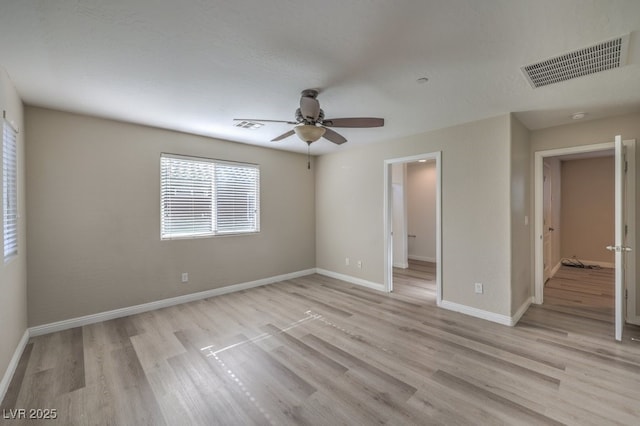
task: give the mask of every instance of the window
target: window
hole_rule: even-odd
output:
[[[260,171],[257,165],[181,156],[169,154],[161,154],[161,239],[168,239],[259,232],[259,187]]]
[[[17,255],[18,249],[18,233],[17,182],[17,160],[16,131],[6,120],[3,123],[3,140],[2,163],[2,194],[3,216],[4,256],[5,262],[11,257]]]

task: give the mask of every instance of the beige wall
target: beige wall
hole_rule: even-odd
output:
[[[316,176],[316,250],[318,267],[379,284],[384,282],[384,261],[383,200],[384,196],[383,165],[384,160],[442,151],[442,232],[443,299],[449,301],[504,315],[511,314],[510,193],[510,115],[492,118],[360,148],[346,149],[338,153],[323,156],[318,159]],[[362,260],[362,269],[358,269],[353,261],[349,267],[344,264],[344,257]],[[485,291],[483,295],[474,294],[474,282],[483,282]]]
[[[19,132],[17,136],[18,172],[18,206],[19,210],[18,233],[18,255],[5,264],[0,251],[0,381],[2,379],[20,340],[27,329],[27,301],[26,236],[24,142],[23,105],[12,83],[4,70],[0,66],[0,110],[6,111],[8,119],[18,127]],[[2,187],[0,183],[0,205],[2,202],[1,191]],[[0,159],[2,155],[1,142],[0,137]],[[4,228],[0,224],[0,234]],[[0,182],[3,176],[0,172]],[[3,219],[0,214],[0,223]]]
[[[37,325],[307,269],[315,267],[315,234],[314,169],[308,171],[304,155],[135,125],[32,107],[26,107],[26,129],[27,193],[29,233],[28,277],[29,325]],[[229,160],[259,163],[261,168],[261,232],[256,235],[235,236],[167,241],[160,241],[160,152],[165,152]],[[190,282],[186,284],[180,282],[180,272],[188,272]]]
[[[436,189],[437,181],[435,160],[423,163],[415,162],[407,164],[407,202],[408,234],[416,236],[408,239],[408,254],[410,259],[415,259],[435,262],[436,258]]]
[[[532,265],[532,247],[533,223],[531,215],[531,179],[530,166],[531,162],[530,141],[530,132],[511,113],[510,120],[510,147],[511,157],[510,162],[511,170],[510,174],[511,242],[510,258],[511,264],[511,315],[515,314],[518,309],[532,297],[533,270]]]
[[[633,139],[640,140],[640,113],[635,113],[604,119],[587,121],[579,123],[538,130],[531,132],[531,142],[532,152],[560,148],[608,142],[612,142],[616,134],[621,134],[624,140]],[[636,280],[636,317],[640,316],[640,280]],[[636,205],[636,223],[640,225],[640,206]],[[640,149],[636,149],[636,164],[640,166]],[[635,249],[636,257],[636,264],[640,266],[640,251]],[[640,226],[636,226],[636,241],[640,241]],[[636,172],[636,182],[638,187],[638,173]],[[640,204],[640,197],[636,197],[636,201]]]
[[[561,239],[562,257],[571,258],[575,256],[580,260],[598,262],[615,263],[613,252],[608,251],[605,247],[614,243],[614,236],[615,213],[614,204],[614,157],[601,157],[566,161],[561,161],[562,202],[561,215]]]
[[[315,267],[382,284],[383,280],[383,160],[442,151],[443,181],[443,300],[511,316],[531,292],[531,227],[524,224],[524,215],[531,217],[531,153],[537,150],[607,141],[618,132],[630,139],[640,134],[640,114],[528,132],[513,116],[506,115],[320,157],[311,173],[304,166],[304,156],[162,130],[31,107],[26,111],[28,184],[29,256],[29,324],[35,325]],[[243,161],[258,161],[262,166],[262,233],[256,236],[230,237],[161,242],[159,236],[158,156],[162,151]],[[485,295],[473,294],[473,282],[483,282]],[[180,272],[190,272],[190,284],[179,283]],[[351,266],[344,265],[344,257],[351,257]],[[357,260],[362,260],[363,269],[357,269]]]

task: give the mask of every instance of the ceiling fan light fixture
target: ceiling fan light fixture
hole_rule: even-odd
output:
[[[324,134],[326,130],[325,128],[313,125],[306,124],[302,124],[294,127],[294,131],[300,139],[308,143],[314,142],[321,138]]]

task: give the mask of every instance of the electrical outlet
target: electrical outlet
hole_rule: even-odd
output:
[[[349,257],[346,257],[345,260],[345,265],[348,266],[350,265],[350,261]]]
[[[362,268],[362,261],[358,260],[360,261],[357,261],[357,266],[358,268]]]
[[[475,289],[475,293],[478,294],[483,294],[483,284],[481,283],[475,283],[474,285]]]
[[[189,278],[188,279],[188,274],[187,272],[183,272],[181,275],[181,281],[184,283],[188,282]]]

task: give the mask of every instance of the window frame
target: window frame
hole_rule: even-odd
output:
[[[226,236],[252,235],[260,233],[260,218],[261,214],[260,201],[260,168],[259,164],[232,161],[162,152],[160,158],[160,240],[171,240],[206,238]],[[221,231],[221,223],[229,225],[227,216],[225,221],[220,220],[222,207],[227,207],[227,215],[230,207],[233,212],[237,206],[234,196],[234,189],[238,189],[240,194],[250,195],[247,205],[253,207],[253,213],[248,212],[244,215],[238,215],[238,221],[246,225]],[[176,195],[175,191],[181,188],[181,184],[170,181],[178,173],[196,173],[201,173],[199,184],[197,179],[193,180],[193,185],[187,187],[200,192],[198,197],[186,198]],[[230,173],[237,169],[239,174],[248,174],[247,177],[228,175],[231,188],[227,187],[225,194],[232,194],[231,198],[225,197],[224,205],[220,201],[221,185],[218,181],[218,176],[223,168],[230,168]],[[179,207],[179,211],[174,215],[185,215],[185,221],[172,224],[165,228],[167,222],[172,214],[171,207],[167,212],[167,205],[174,203],[180,204],[186,200],[191,200],[191,207]],[[167,176],[171,171],[165,169],[175,160],[174,165],[179,168],[171,174]],[[179,232],[176,228],[186,228],[191,226],[195,229]],[[210,190],[205,185],[206,179],[211,179]],[[196,214],[204,214],[204,220],[196,218]],[[183,169],[179,162],[186,163]],[[231,223],[235,216],[231,213]],[[211,170],[202,170],[202,166]],[[238,188],[232,186],[237,184]]]

